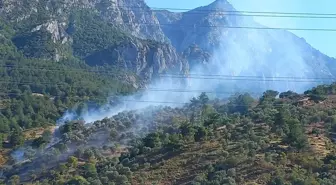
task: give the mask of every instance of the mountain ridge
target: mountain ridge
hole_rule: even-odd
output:
[[[263,65],[274,59],[280,64],[281,62],[279,58],[282,56],[292,64],[301,60],[302,65],[306,65],[306,69],[312,72],[305,75],[316,77],[333,77],[336,73],[336,59],[327,56],[317,50],[310,45],[303,39],[298,37],[292,33],[282,30],[261,30],[230,28],[231,27],[262,27],[262,25],[254,21],[249,17],[231,15],[230,11],[240,14],[227,0],[217,0],[206,6],[199,7],[186,12],[175,12],[151,10],[143,0],[139,1],[131,0],[101,0],[85,1],[63,0],[56,3],[50,0],[38,1],[25,1],[19,2],[15,0],[3,0],[0,10],[0,15],[13,24],[18,35],[21,31],[27,34],[36,33],[36,39],[45,37],[44,34],[38,32],[45,30],[51,34],[51,42],[48,41],[39,47],[47,47],[50,54],[46,55],[42,53],[30,53],[23,50],[26,46],[21,44],[17,47],[29,56],[38,57],[46,57],[57,61],[70,55],[72,51],[73,39],[68,32],[71,21],[73,12],[79,9],[91,11],[95,11],[104,22],[108,24],[133,37],[148,40],[154,40],[160,43],[169,43],[173,46],[170,50],[176,50],[170,54],[178,56],[179,63],[186,66],[182,53],[192,45],[196,45],[201,49],[207,52],[212,56],[209,61],[217,57],[218,53],[227,53],[227,56],[221,56],[225,62],[233,58],[238,61],[249,60],[248,63],[253,63]],[[238,59],[235,55],[232,50],[237,50],[240,48],[246,57]],[[298,50],[293,52],[288,49],[280,47],[285,44],[291,46],[291,50]],[[260,56],[255,59],[245,59],[248,58],[255,57],[256,53]],[[110,58],[108,63],[113,64],[113,58]],[[290,59],[291,55],[296,55],[296,59]],[[141,65],[137,60],[133,65]],[[26,37],[16,37],[20,40]],[[96,64],[103,64],[100,60]],[[241,71],[234,71],[236,75]],[[106,43],[104,47],[108,47],[108,43]],[[31,37],[27,38],[29,43]],[[181,70],[177,73],[184,73]],[[277,76],[275,73],[270,76]],[[240,47],[235,49],[232,47]],[[259,70],[263,70],[261,66]]]
[[[267,29],[268,28],[255,21],[249,16],[235,16],[235,14],[240,14],[231,4],[224,0],[218,0],[207,6],[200,7],[184,12],[154,11],[159,20],[163,25],[163,30],[166,35],[171,41],[172,45],[179,51],[183,51],[191,45],[197,45],[202,49],[212,54],[212,61],[220,59],[221,61],[217,61],[218,65],[214,65],[211,69],[226,68],[231,68],[231,73],[227,70],[218,71],[221,73],[240,75],[244,76],[249,75],[277,77],[286,76],[297,78],[326,78],[335,79],[336,71],[335,73],[336,59],[328,56],[313,47],[302,38],[298,37],[294,33],[284,30]],[[243,66],[247,66],[245,70],[240,69]],[[298,69],[298,71],[287,69],[289,68]],[[261,27],[265,29],[254,29]],[[325,82],[330,84],[331,80]],[[276,88],[275,84],[272,88]],[[233,11],[236,13],[229,13]]]
[[[52,1],[48,0],[38,1],[26,1],[4,0],[0,9],[0,15],[12,26],[15,31],[14,35],[11,39],[19,51],[29,58],[40,58],[57,61],[65,60],[73,56],[85,61],[92,66],[113,65],[118,62],[113,61],[119,58],[118,67],[131,71],[139,75],[147,83],[158,77],[159,73],[165,73],[169,71],[174,71],[174,73],[182,73],[189,68],[187,62],[167,42],[167,39],[161,30],[157,20],[147,5],[143,1],[129,0],[100,0],[86,1],[68,0]],[[93,58],[101,54],[107,48],[115,54],[128,52],[126,51],[137,50],[128,55],[129,58],[137,58],[133,61],[127,61],[120,58],[128,57],[124,54],[119,57],[117,56],[105,55],[105,57]],[[154,46],[159,49],[149,51],[149,48],[154,48]],[[139,67],[129,67],[131,66],[141,66]]]

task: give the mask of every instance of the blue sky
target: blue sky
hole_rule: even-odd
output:
[[[228,0],[237,10],[246,11],[290,12],[332,13],[336,13],[335,6],[336,8],[336,0],[321,0],[317,1],[311,0]],[[336,29],[336,19],[311,19],[289,18],[263,18],[259,17],[254,19],[268,27],[283,27],[306,28],[321,28]],[[297,35],[306,39],[306,41],[316,48],[329,56],[336,57],[336,32],[327,32],[305,31],[292,31]],[[215,0],[145,0],[150,7],[171,8],[182,8],[191,9],[199,6],[203,6],[209,4]]]

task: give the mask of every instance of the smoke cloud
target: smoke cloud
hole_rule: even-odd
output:
[[[119,98],[118,103],[114,102],[99,108],[95,108],[78,114],[76,111],[67,111],[58,122],[59,125],[75,119],[81,119],[88,123],[118,114],[123,111],[141,109],[151,105],[161,105],[178,106],[203,92],[207,92],[210,97],[214,97],[225,98],[237,92],[248,92],[253,95],[259,95],[266,90],[272,89],[281,92],[290,90],[301,93],[309,88],[327,82],[315,79],[324,73],[326,78],[332,76],[329,72],[314,71],[314,64],[307,62],[312,61],[311,48],[305,47],[305,41],[297,37],[293,34],[284,30],[266,30],[244,29],[235,29],[221,28],[221,35],[216,44],[218,47],[214,48],[212,52],[212,58],[209,64],[205,65],[197,65],[190,69],[190,75],[187,79],[189,85],[183,85],[181,76],[168,78],[163,78],[154,82],[149,86],[149,90],[130,96]],[[215,24],[222,25],[248,27],[264,27],[249,17],[226,16]],[[263,2],[251,4],[251,8],[258,6],[257,11],[263,11],[262,6]],[[279,0],[270,4],[280,7]],[[268,24],[274,26],[277,20],[281,24],[278,19],[274,20]],[[296,23],[292,22],[291,24],[286,24],[292,26]],[[265,4],[269,6],[270,2]],[[217,7],[224,9],[226,7]],[[283,24],[276,27],[284,26]]]

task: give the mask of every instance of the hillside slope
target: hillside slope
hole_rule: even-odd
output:
[[[179,184],[203,184],[207,185],[220,184],[235,184],[250,185],[255,184],[270,185],[287,184],[291,185],[304,184],[330,185],[336,182],[335,156],[336,148],[334,139],[336,131],[335,116],[336,115],[334,102],[336,85],[330,86],[320,86],[303,94],[288,92],[281,93],[280,98],[276,98],[279,93],[275,91],[268,91],[259,99],[253,99],[249,94],[243,94],[231,97],[230,102],[218,101],[210,101],[205,93],[193,99],[191,103],[179,108],[165,107],[152,107],[142,110],[122,112],[112,117],[97,121],[89,126],[80,121],[74,121],[60,127],[58,135],[53,136],[59,138],[58,142],[50,146],[51,137],[41,136],[26,143],[25,160],[4,171],[5,181],[10,182],[57,184],[156,184],[164,185]]]
[[[305,90],[315,84],[331,82],[334,77],[334,59],[326,56],[314,49],[303,40],[284,30],[259,30],[229,29],[224,26],[262,26],[252,20],[239,16],[222,15],[212,10],[236,10],[225,0],[218,0],[207,6],[183,13],[161,11],[153,13],[143,0],[4,0],[0,2],[0,124],[0,184],[55,185],[103,185],[157,184],[220,185],[250,184],[273,185],[336,185],[336,137],[336,84],[319,86],[300,94],[288,90]],[[159,76],[170,75],[177,77],[169,80],[161,77],[160,89],[144,89]],[[223,94],[225,98],[212,100],[213,94]],[[189,84],[178,83],[187,76]],[[236,93],[236,87],[250,93]],[[240,75],[248,77],[239,79],[232,77]],[[86,123],[84,116],[93,117]],[[300,77],[304,83],[294,82]],[[191,97],[198,92],[202,93],[196,97]],[[208,91],[212,96],[208,95],[201,91]],[[276,81],[287,76],[284,81]]]
[[[0,74],[1,78],[0,95],[0,135],[1,165],[11,159],[8,152],[24,144],[26,132],[36,134],[34,130],[38,130],[55,126],[58,120],[69,109],[79,112],[84,112],[100,106],[106,103],[108,97],[127,95],[138,90],[162,73],[173,71],[181,74],[188,69],[188,63],[175,50],[171,45],[162,43],[164,36],[160,29],[150,30],[137,23],[127,26],[122,22],[128,19],[135,21],[156,21],[150,14],[137,15],[138,20],[133,20],[134,12],[127,10],[126,6],[138,6],[146,8],[145,4],[140,1],[83,1],[62,0],[58,1],[27,1],[5,0],[0,2]],[[106,5],[99,7],[99,3],[111,3],[115,10],[99,10],[107,7]],[[103,13],[108,14],[117,20],[108,19]],[[149,35],[154,40],[146,40]],[[117,23],[119,19],[121,26]],[[118,14],[119,18],[113,15]],[[121,11],[118,7],[123,7]],[[136,29],[129,26],[138,27]]]

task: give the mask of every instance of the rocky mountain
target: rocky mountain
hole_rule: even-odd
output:
[[[89,65],[112,65],[121,68],[136,72],[136,74],[142,77],[147,81],[154,78],[158,78],[160,74],[167,73],[179,73],[184,74],[189,70],[189,65],[187,61],[178,54],[172,46],[168,44],[164,44],[150,43],[136,39],[131,40],[126,40],[118,46],[111,46],[105,49],[99,51],[85,58],[85,59]]]
[[[226,0],[217,0],[207,6],[197,8],[186,12],[152,11],[143,0],[37,0],[31,1],[1,0],[0,15],[6,24],[11,25],[12,33],[9,37],[17,49],[30,58],[40,58],[59,61],[73,56],[82,60],[92,66],[110,65],[134,72],[147,81],[164,73],[174,72],[180,74],[192,73],[194,68],[199,72],[206,74],[214,74],[246,76],[260,76],[273,78],[284,77],[307,78],[324,78],[333,79],[336,72],[336,60],[325,55],[308,44],[304,39],[300,38],[288,31],[268,29],[255,21],[250,17],[243,16]],[[266,29],[242,29],[241,27],[257,27]],[[279,84],[267,85],[267,88],[274,88]],[[287,89],[292,87],[282,84]],[[323,81],[317,81],[314,85]]]
[[[223,31],[221,27],[239,24],[242,20],[236,16],[230,16],[226,15],[225,11],[236,11],[226,0],[218,0],[213,3],[209,5],[204,7],[200,7],[189,11],[181,13],[170,12],[166,10],[155,11],[155,15],[156,15],[159,21],[166,36],[170,39],[172,44],[180,51],[182,51],[190,46],[190,45],[195,44],[207,50],[211,50],[217,47],[220,41],[218,38],[222,37]]]
[[[192,68],[196,66],[201,66],[205,67],[210,64],[209,63],[211,59],[211,54],[205,51],[198,46],[196,45],[190,45],[189,47],[182,52],[182,56],[187,60],[190,68]]]
[[[73,56],[86,61],[90,66],[103,65],[114,65],[133,72],[148,80],[160,73],[171,71],[182,73],[188,69],[188,63],[176,52],[174,47],[166,43],[168,40],[162,31],[158,21],[148,6],[141,0],[92,0],[94,1],[62,0],[57,1],[51,0],[24,1],[10,0],[1,1],[0,15],[7,24],[12,26],[14,34],[9,38],[15,45],[26,57],[33,58],[40,58],[57,61]]]
[[[159,10],[155,12],[165,34],[170,40],[173,45],[181,52],[187,49],[191,45],[195,45],[213,55],[212,60],[217,60],[211,69],[212,73],[243,75],[274,77],[281,77],[285,76],[301,78],[334,78],[336,73],[335,68],[336,60],[325,55],[311,46],[303,39],[286,30],[279,30],[269,29],[255,21],[250,17],[244,16],[240,13],[226,0],[217,0],[211,4],[185,12],[174,12]],[[252,29],[256,27],[265,29]]]
[[[2,0],[1,3],[0,16],[6,19],[21,25],[21,27],[28,26],[24,29],[30,29],[37,25],[42,25],[54,20],[53,25],[56,25],[64,27],[69,23],[69,16],[74,10],[83,9],[90,9],[97,12],[106,21],[113,24],[138,37],[153,39],[159,41],[166,41],[165,35],[162,32],[158,21],[150,9],[143,0],[56,0],[35,0],[31,1],[25,0],[21,1],[15,0]],[[55,32],[52,34],[60,34]]]

